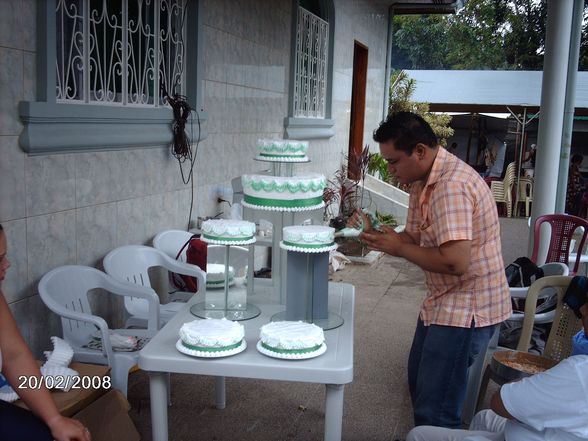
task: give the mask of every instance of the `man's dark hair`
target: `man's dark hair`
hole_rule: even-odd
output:
[[[571,158],[571,163],[579,163],[583,162],[583,155],[576,153]]]
[[[381,143],[392,141],[396,149],[403,151],[410,156],[417,144],[421,143],[435,149],[438,143],[437,137],[428,123],[420,116],[411,112],[398,112],[388,116],[374,132],[373,137],[374,141]]]

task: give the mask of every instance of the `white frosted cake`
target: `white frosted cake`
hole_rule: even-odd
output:
[[[256,159],[271,161],[288,162],[307,162],[308,160],[307,153],[309,145],[308,141],[286,140],[260,139],[257,144],[258,155]]]
[[[183,324],[179,332],[180,338],[175,346],[179,351],[191,355],[206,357],[217,357],[231,355],[240,352],[245,349],[246,345],[244,338],[244,327],[239,323],[224,319],[206,319],[202,320],[196,320]]]
[[[257,346],[258,350],[264,354],[279,358],[308,358],[322,354],[326,350],[326,346],[324,342],[324,334],[323,329],[313,324],[297,321],[275,321],[262,326],[260,330],[260,340]]]
[[[253,208],[280,211],[299,211],[312,210],[324,207],[323,192],[327,184],[326,178],[322,174],[314,173],[303,174],[290,177],[259,175],[242,175],[242,182],[244,196],[243,205]]]
[[[309,225],[305,226],[288,226],[283,228],[283,240],[280,244],[281,248],[292,251],[309,252],[309,253],[329,251],[336,248],[334,237],[335,229],[327,226]]]
[[[256,228],[255,223],[241,220],[211,219],[203,222],[201,229],[202,233],[201,239],[208,243],[226,245],[241,245],[255,243],[255,234]]]
[[[206,266],[206,274],[207,272],[206,283],[207,287],[224,287],[225,277],[225,265],[221,264],[209,263]],[[234,283],[234,279],[235,271],[233,267],[229,265],[229,285],[232,285]]]

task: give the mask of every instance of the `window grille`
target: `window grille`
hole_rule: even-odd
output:
[[[184,92],[185,38],[183,25],[186,13],[186,0],[57,0],[56,7],[56,97],[59,103],[79,103],[151,107],[159,107],[164,105],[160,90],[161,84],[170,95]]]
[[[326,84],[327,74],[329,23],[301,7],[298,7],[298,25],[296,37],[296,50],[294,96],[294,117],[319,118],[325,118],[326,102]]]

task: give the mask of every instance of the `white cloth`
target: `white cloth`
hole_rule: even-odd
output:
[[[504,427],[507,420],[488,409],[479,412],[475,415],[468,430],[450,429],[431,426],[422,426],[416,427],[410,431],[406,438],[406,441],[504,441]]]
[[[506,409],[517,421],[509,420],[505,427],[505,435],[506,441],[573,441],[588,440],[588,355],[577,355],[569,357],[550,370],[522,380],[504,385],[501,389],[501,397]]]

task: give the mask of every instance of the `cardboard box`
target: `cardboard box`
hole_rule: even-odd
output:
[[[80,383],[78,388],[65,392],[61,390],[52,390],[51,394],[61,414],[68,417],[72,416],[107,392],[110,389],[100,388],[84,388],[85,384]],[[84,382],[94,377],[105,377],[109,375],[110,370],[109,366],[89,364],[74,362],[68,366],[79,373],[80,377],[85,378]],[[28,408],[21,400],[17,400],[14,404],[24,408]],[[96,381],[95,384],[104,384],[100,381]]]
[[[67,392],[52,389],[51,394],[61,414],[81,421],[90,431],[93,441],[139,441],[140,437],[128,413],[130,406],[123,394],[119,390],[100,388],[87,388],[81,387],[91,383],[79,384],[80,388],[72,389]],[[69,367],[77,371],[79,375],[87,380],[97,377],[107,377],[111,371],[109,366],[73,362]],[[13,403],[24,408],[28,408],[20,399]],[[95,381],[95,384],[104,384],[104,381]]]
[[[119,391],[112,389],[72,417],[82,422],[89,430],[92,437],[92,441],[139,441],[140,437],[128,413],[130,406],[123,394]]]

